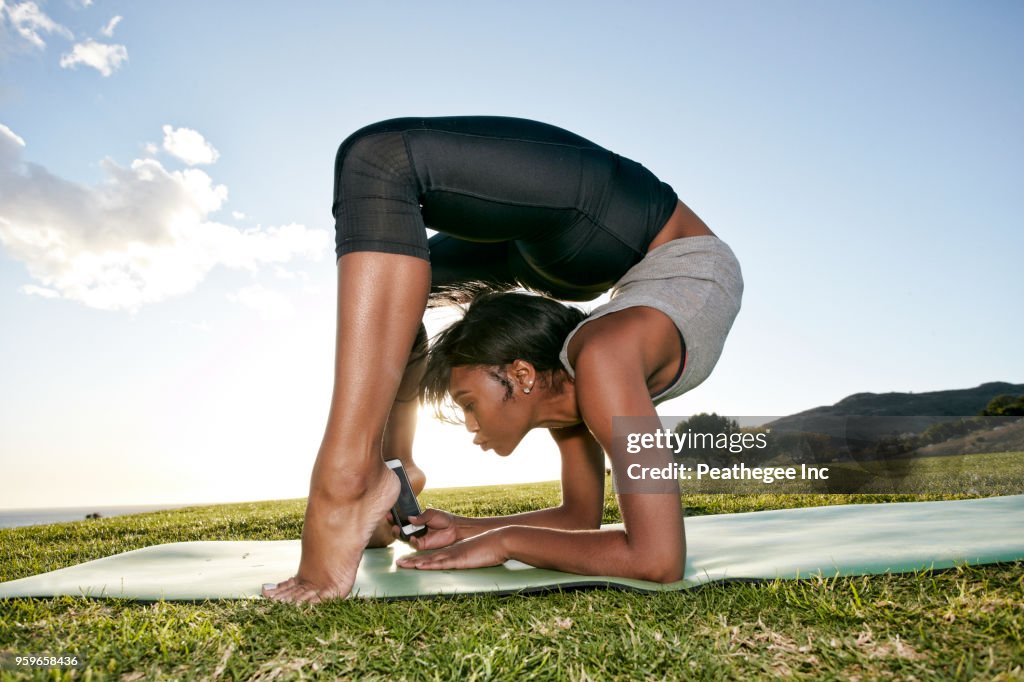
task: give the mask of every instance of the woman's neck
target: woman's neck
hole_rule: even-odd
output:
[[[560,390],[556,390],[549,386],[544,389],[538,396],[540,400],[537,405],[534,414],[534,427],[551,428],[559,428],[577,425],[582,422],[576,398],[575,383],[570,380],[565,380],[561,385]]]

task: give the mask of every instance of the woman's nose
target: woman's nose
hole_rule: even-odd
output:
[[[465,416],[465,423],[467,430],[471,433],[476,433],[479,429],[479,425],[477,421],[470,413]]]

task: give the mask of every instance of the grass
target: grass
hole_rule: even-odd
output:
[[[607,590],[575,591],[529,596],[479,596],[392,602],[355,600],[300,607],[257,601],[140,604],[128,601],[72,598],[0,600],[0,651],[18,655],[76,653],[84,662],[83,668],[26,672],[0,670],[0,680],[23,678],[101,680],[255,679],[576,680],[744,679],[779,676],[794,679],[1024,679],[1024,562],[927,573],[716,585],[654,596]],[[300,534],[304,500],[201,507],[39,527],[0,530],[0,580],[9,580],[152,544],[175,541],[295,538]],[[427,491],[421,501],[462,514],[506,514],[558,503],[558,483]],[[833,504],[917,500],[925,496],[893,495],[685,495],[689,515]],[[621,520],[609,491],[604,521]],[[944,497],[971,497],[967,492]]]
[[[988,496],[1014,494],[1024,491],[1024,452],[1006,452],[985,454],[913,456],[851,462],[828,463],[830,481],[778,480],[770,484],[770,489],[777,493],[799,494],[827,490],[831,484],[834,491],[890,494],[911,494],[911,499],[947,499],[968,496]],[[765,489],[766,484],[756,480],[703,480],[683,481],[683,492],[718,493],[744,493]],[[788,460],[781,466],[800,468]],[[766,468],[780,465],[765,463]]]

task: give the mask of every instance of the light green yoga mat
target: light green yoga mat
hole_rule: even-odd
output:
[[[397,598],[436,595],[527,592],[585,586],[606,586],[645,591],[681,590],[714,581],[892,573],[1024,559],[1024,495],[957,501],[847,505],[694,517],[686,518],[687,556],[685,579],[668,585],[615,577],[582,576],[534,568],[515,562],[481,570],[423,571],[396,568],[393,559],[412,550],[403,544],[365,551],[354,588],[354,596]],[[281,581],[293,575],[300,557],[299,540],[283,541],[208,541],[173,543],[144,548],[31,577],[0,583],[0,598],[76,595],[154,600],[186,600],[259,598],[262,583]]]

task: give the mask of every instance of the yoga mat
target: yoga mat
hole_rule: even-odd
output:
[[[364,551],[353,593],[357,597],[406,598],[433,595],[528,592],[585,586],[602,586],[654,592],[685,589],[716,581],[894,573],[1024,559],[1024,495],[953,501],[847,505],[691,517],[686,519],[687,557],[684,580],[667,585],[625,578],[576,575],[530,567],[518,562],[483,569],[432,571],[396,568],[394,558],[413,551],[404,544]],[[282,581],[294,574],[300,555],[300,540],[282,541],[205,541],[172,543],[143,548],[30,577],[0,584],[0,598],[69,595],[128,598],[146,601],[260,598],[261,584]]]

